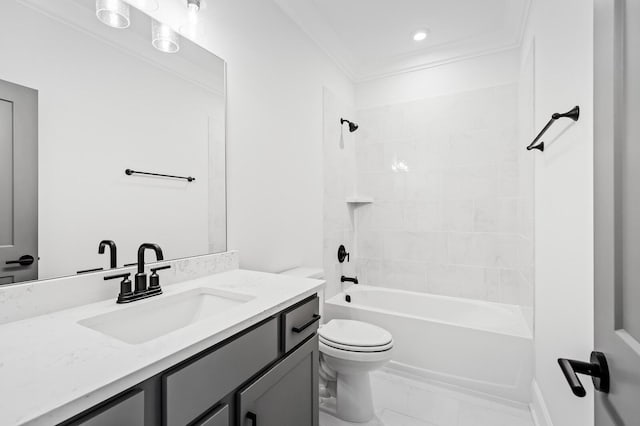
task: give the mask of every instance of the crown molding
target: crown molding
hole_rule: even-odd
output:
[[[356,84],[436,67],[443,65],[507,51],[521,47],[525,34],[526,24],[532,9],[532,0],[525,0],[523,9],[517,27],[517,32],[502,43],[496,43],[480,48],[467,47],[465,52],[459,53],[465,49],[464,42],[460,40],[429,47],[412,53],[399,55],[389,58],[381,63],[373,66],[359,66],[348,50],[343,47],[341,42],[330,27],[316,22],[306,14],[301,13],[299,9],[293,8],[284,0],[273,0],[283,11],[335,64],[350,80]],[[457,52],[450,54],[444,53],[448,46]],[[432,53],[440,51],[437,58],[428,58]]]

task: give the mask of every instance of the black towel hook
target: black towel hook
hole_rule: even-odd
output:
[[[575,106],[574,108],[569,111],[565,113],[554,113],[549,121],[546,125],[533,141],[526,149],[531,150],[536,149],[542,152],[544,151],[544,142],[537,143],[545,133],[552,125],[555,121],[561,118],[569,118],[574,121],[578,121],[580,114],[580,110],[579,106]]]

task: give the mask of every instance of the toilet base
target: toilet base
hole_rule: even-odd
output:
[[[350,422],[339,418],[337,414],[336,399],[332,397],[333,398],[321,398],[320,407],[320,425],[325,426],[390,426],[385,424],[379,417],[380,413],[375,413],[372,419],[367,422]]]
[[[338,374],[337,383],[336,413],[339,418],[346,421],[357,423],[364,423],[370,421],[374,416],[374,411],[369,373],[347,374]]]

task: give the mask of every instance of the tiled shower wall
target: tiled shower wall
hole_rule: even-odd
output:
[[[357,192],[374,198],[374,203],[356,208],[357,271],[361,282],[372,285],[531,306],[533,292],[527,274],[531,267],[533,254],[532,242],[523,237],[524,230],[532,228],[533,216],[524,211],[532,205],[533,188],[522,184],[524,171],[519,167],[525,143],[519,135],[518,85],[513,84],[358,111],[360,129],[356,134]]]

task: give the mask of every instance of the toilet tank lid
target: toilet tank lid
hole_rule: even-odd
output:
[[[299,267],[283,271],[281,274],[291,276],[299,277],[303,278],[322,279],[324,278],[324,270],[320,268],[304,267]]]

